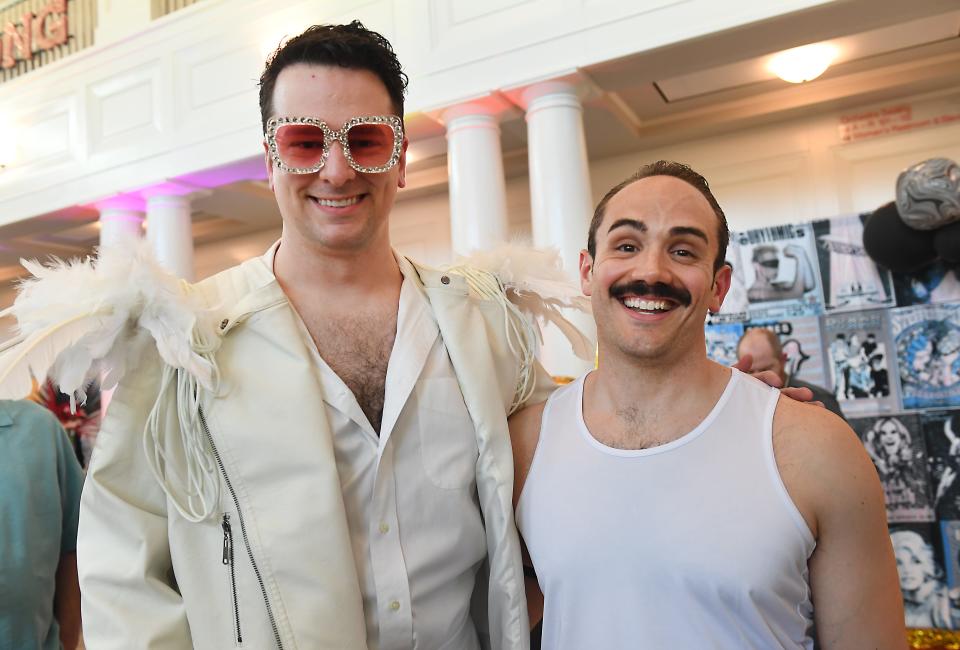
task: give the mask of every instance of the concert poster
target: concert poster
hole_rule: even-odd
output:
[[[907,413],[890,415],[848,419],[849,424],[857,434],[877,470],[883,488],[889,524],[933,521],[935,517],[928,479],[927,457],[924,438],[919,414]]]
[[[897,390],[895,352],[886,310],[873,310],[861,312],[836,313],[823,316],[821,330],[824,348],[826,385],[834,394],[845,414],[849,415],[889,413],[900,410]]]
[[[960,520],[960,410],[952,411],[927,411],[921,415],[928,460],[929,484],[935,512],[939,520]]]
[[[908,409],[960,407],[960,303],[921,305],[890,310],[891,324],[897,352],[899,370],[898,374],[903,408]]]
[[[890,272],[881,268],[868,256],[863,245],[863,222],[866,215],[851,215],[827,220],[814,221],[812,225],[817,246],[817,252],[824,299],[824,310],[828,312],[863,310],[895,306]]]
[[[794,317],[816,315],[822,310],[822,297],[814,236],[811,224],[801,224],[760,228],[732,234],[731,239],[737,245],[736,255],[743,272],[743,279],[751,319]]]

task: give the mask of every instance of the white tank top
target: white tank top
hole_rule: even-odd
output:
[[[783,485],[773,454],[772,423],[779,392],[735,370],[718,403],[698,427],[671,443],[644,450],[618,450],[601,444],[590,434],[583,420],[582,400],[584,377],[554,392],[544,409],[538,445],[517,507],[516,520],[538,574],[545,601],[542,647],[546,650],[697,648],[749,649],[812,648],[812,616],[807,563],[816,541]]]

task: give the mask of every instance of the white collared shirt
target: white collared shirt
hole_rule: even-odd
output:
[[[368,645],[371,650],[408,650],[412,648],[479,650],[475,627],[470,616],[470,602],[478,569],[486,556],[486,541],[476,488],[477,440],[450,360],[425,297],[414,280],[406,279],[416,272],[405,259],[398,257],[404,279],[400,293],[396,340],[388,363],[381,431],[378,437],[349,389],[320,356],[305,327],[302,333],[319,369],[365,612]]]

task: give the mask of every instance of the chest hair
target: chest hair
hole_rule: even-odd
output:
[[[306,324],[322,358],[350,389],[374,430],[379,434],[382,420],[385,392],[385,382],[388,363],[395,342],[397,314],[394,310],[391,314],[375,313],[364,313],[332,318],[328,316]]]

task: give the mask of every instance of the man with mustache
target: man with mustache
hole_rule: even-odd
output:
[[[723,263],[728,236],[725,218],[703,177],[684,165],[662,161],[646,166],[606,194],[597,207],[580,261],[581,288],[591,298],[599,342],[599,367],[554,393],[546,403],[525,409],[511,418],[515,463],[516,520],[540,585],[528,584],[535,605],[538,586],[544,596],[543,647],[551,650],[625,647],[812,648],[814,622],[821,648],[900,649],[904,644],[903,611],[878,476],[857,437],[842,420],[826,410],[780,398],[779,393],[743,373],[711,362],[706,356],[704,321],[708,311],[718,311],[730,283],[730,268]]]

